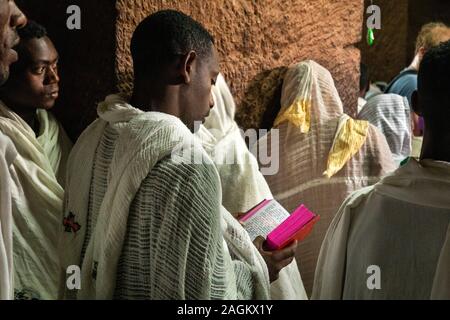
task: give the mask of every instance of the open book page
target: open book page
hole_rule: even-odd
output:
[[[270,200],[263,207],[259,209],[249,217],[245,216],[241,221],[243,221],[243,225],[246,230],[249,234],[252,241],[259,235],[260,235],[266,238],[269,233],[282,222],[289,217],[289,213],[275,200]]]

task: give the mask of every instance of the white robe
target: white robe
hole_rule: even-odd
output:
[[[17,151],[9,138],[0,133],[0,300],[13,299],[13,273],[12,232],[12,219],[11,192],[11,180],[12,180],[10,167],[17,155]]]
[[[317,266],[312,298],[317,299],[428,299],[432,297],[445,297],[444,292],[449,290],[448,275],[450,268],[448,253],[444,248],[450,221],[450,163],[430,160],[417,161],[410,157],[409,162],[384,178],[377,184],[355,192],[348,197],[331,223],[321,248]]]
[[[412,137],[410,116],[411,110],[407,98],[394,94],[380,94],[370,99],[358,114],[358,119],[366,120],[378,128],[386,138],[387,142],[392,153],[393,158],[397,166],[410,155],[412,150],[411,143],[411,135]]]
[[[327,70],[315,62],[309,60],[290,66],[284,76],[281,97],[281,109],[270,132],[258,140],[257,147],[261,155],[279,154],[278,169],[273,175],[265,174],[265,177],[276,200],[291,212],[302,203],[320,217],[310,235],[298,244],[296,257],[307,293],[311,293],[318,254],[327,229],[340,205],[350,193],[361,188],[378,182],[381,176],[395,169],[390,150],[385,138],[377,128],[365,121],[353,119],[343,113],[343,106],[331,75]],[[265,168],[261,160],[261,171]]]
[[[215,104],[204,124],[196,134],[205,149],[211,157],[215,164],[219,173],[222,187],[222,204],[229,212],[233,214],[246,212],[264,199],[274,199],[268,185],[260,171],[256,158],[248,149],[237,125],[234,119],[236,107],[231,93],[222,75],[220,73],[212,92]],[[296,299],[303,300],[307,297],[295,258],[294,261],[282,270],[279,274],[279,278],[271,284],[271,298],[277,300]]]
[[[37,110],[37,114],[40,124],[39,136],[37,138],[31,127],[15,113],[0,102],[0,131],[11,139],[18,153],[11,169],[16,177],[11,182],[12,210],[14,222],[13,231],[14,277],[15,298],[20,299],[36,298],[41,299],[56,299],[59,283],[59,262],[56,247],[59,240],[58,227],[61,223],[64,192],[57,178],[64,179],[64,172],[65,164],[71,144],[65,133],[53,116],[44,110]]]

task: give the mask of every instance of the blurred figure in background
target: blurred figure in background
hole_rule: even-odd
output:
[[[425,119],[424,142],[422,148],[420,160],[409,158],[408,162],[373,186],[355,192],[347,198],[340,208],[329,228],[321,249],[314,282],[313,299],[450,299],[450,285],[449,280],[450,260],[449,256],[450,196],[450,127],[447,122],[450,117],[450,40],[426,52],[418,76],[418,90],[412,96],[413,110]]]

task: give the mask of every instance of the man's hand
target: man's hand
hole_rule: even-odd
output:
[[[290,245],[280,250],[272,251],[265,251],[264,245],[265,239],[259,235],[253,242],[256,247],[264,259],[267,265],[269,273],[270,282],[277,280],[279,276],[279,272],[286,266],[290,264],[293,260],[297,246],[297,241],[295,241]]]
[[[234,218],[238,220],[240,222],[239,220],[248,213],[244,212],[236,212],[238,213],[234,213],[232,214]]]

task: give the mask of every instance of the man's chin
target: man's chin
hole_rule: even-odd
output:
[[[41,105],[40,109],[49,110],[53,108],[55,104],[55,102],[51,103],[47,103],[41,104]]]

